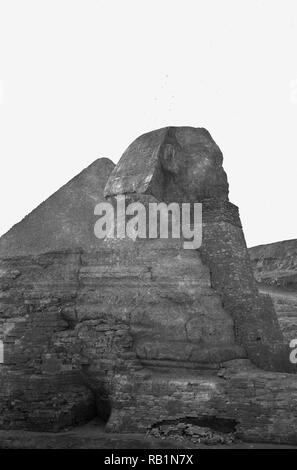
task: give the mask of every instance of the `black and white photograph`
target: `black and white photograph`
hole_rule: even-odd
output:
[[[146,465],[207,466],[216,455],[219,463],[241,463],[262,453],[273,461],[277,452],[284,467],[284,455],[297,449],[297,220],[295,204],[297,196],[297,1],[291,0],[0,0],[0,455],[12,450],[96,450],[99,466],[135,468]]]

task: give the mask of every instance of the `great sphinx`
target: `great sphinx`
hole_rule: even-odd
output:
[[[166,127],[140,136],[129,146],[116,166],[104,159],[98,161],[81,177],[65,186],[68,201],[74,198],[80,204],[75,213],[77,217],[71,222],[61,194],[48,206],[43,206],[0,239],[1,268],[1,305],[0,322],[4,347],[4,362],[0,367],[1,395],[1,428],[58,429],[84,421],[98,415],[105,419],[108,431],[149,431],[165,422],[175,424],[192,420],[199,425],[218,426],[238,434],[242,439],[281,442],[295,442],[297,389],[294,366],[289,361],[289,348],[285,343],[271,299],[259,294],[254,278],[237,207],[229,202],[227,177],[222,165],[223,154],[206,129],[188,127]],[[115,204],[116,196],[125,196],[127,201],[178,203],[201,203],[203,212],[202,246],[197,250],[184,250],[182,239],[155,239],[108,238],[98,241],[94,235],[95,203],[103,200],[103,188],[105,201]],[[30,233],[44,214],[54,218],[55,231],[50,237],[43,234],[32,243]],[[34,414],[30,415],[32,395],[34,399]],[[62,212],[56,217],[53,208]]]
[[[226,174],[222,166],[223,155],[207,130],[202,128],[180,127],[169,127],[140,136],[130,145],[108,179],[104,193],[106,198],[111,198],[117,195],[125,195],[128,200],[176,202],[201,202],[203,209],[203,221],[202,246],[198,253],[187,255],[209,269],[211,286],[220,298],[226,312],[234,324],[234,343],[245,348],[248,357],[257,365],[266,369],[277,370],[292,369],[288,362],[288,350],[285,346],[274,309],[269,298],[259,295],[253,275],[237,207],[230,203],[228,199],[229,188]],[[223,333],[221,337],[212,337],[213,347],[217,348],[223,337]]]

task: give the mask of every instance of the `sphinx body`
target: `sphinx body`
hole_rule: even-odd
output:
[[[130,145],[116,166],[102,161],[104,178],[96,191],[93,169],[83,179],[92,191],[81,184],[71,183],[71,194],[83,193],[83,207],[76,213],[85,220],[85,213],[92,214],[77,237],[68,242],[72,227],[67,224],[65,238],[65,212],[54,222],[59,235],[56,250],[54,237],[44,246],[24,240],[25,251],[15,251],[22,242],[20,226],[0,241],[5,250],[1,263],[1,328],[5,351],[4,364],[0,365],[1,394],[0,403],[3,411],[0,420],[0,428],[57,429],[86,420],[98,414],[107,421],[107,429],[114,431],[148,431],[164,422],[179,423],[192,419],[197,425],[207,422],[209,427],[221,423],[226,430],[246,439],[291,442],[295,439],[290,429],[297,427],[297,413],[292,412],[292,402],[297,401],[297,386],[289,356],[271,300],[259,294],[254,279],[237,207],[228,201],[228,183],[221,151],[205,128],[169,127],[142,135]],[[119,239],[95,240],[93,229],[95,204],[103,198],[103,189],[106,200],[113,202],[116,196],[125,195],[128,201],[157,202],[201,202],[203,209],[202,247],[198,250],[184,250],[182,240],[138,239]],[[30,216],[26,220],[26,233],[30,234]],[[100,175],[100,159],[96,166],[96,176]],[[36,211],[32,224],[40,218]]]

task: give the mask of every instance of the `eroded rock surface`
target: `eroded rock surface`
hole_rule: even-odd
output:
[[[297,377],[285,371],[295,371],[289,361],[289,356],[270,297],[259,294],[248,255],[237,207],[229,202],[227,177],[222,167],[222,154],[206,130],[191,128],[165,128],[140,137],[127,150],[113,172],[111,163],[96,187],[97,172],[89,175],[81,184],[63,188],[64,192],[79,202],[81,193],[89,194],[84,184],[93,187],[91,197],[86,196],[72,228],[89,221],[79,237],[71,236],[71,244],[65,250],[65,225],[56,220],[57,244],[52,236],[49,248],[41,236],[37,252],[26,235],[22,246],[22,224],[27,227],[29,216],[0,241],[0,246],[12,247],[0,261],[0,338],[4,343],[4,364],[0,364],[0,428],[16,429],[58,430],[99,416],[107,422],[107,430],[115,432],[162,432],[167,427],[176,426],[184,434],[192,433],[193,439],[230,441],[238,438],[253,441],[296,443],[297,415]],[[94,222],[94,207],[101,198],[106,183],[105,194],[112,202],[116,195],[127,195],[128,199],[203,203],[203,244],[199,250],[184,250],[181,239],[123,239],[91,240],[90,222]],[[67,213],[63,197],[58,204],[59,214]],[[34,218],[44,217],[45,212],[35,213]]]
[[[203,240],[201,250],[202,259],[210,270],[212,287],[218,292],[226,310],[234,322],[235,334],[237,343],[246,349],[249,358],[257,365],[269,370],[290,370],[288,347],[285,346],[273,305],[269,297],[259,295],[254,278],[237,207],[228,201],[228,185],[227,178],[222,166],[222,153],[207,131],[203,128],[181,127],[169,127],[145,134],[134,141],[125,152],[108,179],[105,190],[105,196],[111,198],[124,194],[129,198],[141,197],[141,201],[152,196],[158,201],[173,202],[203,202]]]
[[[270,286],[288,288],[297,291],[297,240],[289,240],[265,245],[256,246],[249,249],[249,253],[253,266],[256,278],[258,282]]]
[[[288,344],[293,339],[297,338],[297,240],[286,241],[253,247],[249,249],[250,256],[254,271],[255,278],[258,281],[259,291],[271,297],[285,338]]]
[[[151,194],[161,201],[170,202],[198,202],[208,198],[215,198],[228,199],[228,184],[226,174],[222,166],[223,158],[222,153],[207,130],[203,128],[181,127],[167,127],[142,135],[130,145],[113,171],[107,183],[105,190],[105,196],[112,196],[118,194]]]

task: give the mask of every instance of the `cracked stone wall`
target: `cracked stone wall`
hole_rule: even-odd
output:
[[[219,296],[211,289],[209,271],[202,263],[198,253],[194,258],[190,252],[183,250],[179,242],[174,242],[170,248],[167,242],[156,240],[149,245],[145,242],[129,243],[123,248],[121,243],[117,246],[107,246],[98,253],[87,253],[83,251],[56,252],[32,257],[18,257],[1,261],[1,329],[3,333],[5,360],[0,369],[2,375],[11,378],[11,402],[15,403],[14,394],[19,395],[19,386],[13,387],[14,377],[25,376],[27,383],[42,380],[50,384],[53,377],[77,380],[88,398],[92,391],[99,415],[108,401],[116,371],[134,371],[149,365],[167,364],[174,367],[208,367],[221,361],[247,356],[245,351],[235,343],[232,319],[222,308]],[[25,415],[30,397],[25,387],[20,397]],[[3,424],[8,422],[3,404],[2,416]]]
[[[224,419],[237,422],[234,429],[236,436],[249,440],[297,443],[294,431],[297,424],[296,404],[297,396],[295,375],[265,372],[251,365],[244,350],[236,345],[232,318],[222,307],[219,296],[211,287],[209,271],[196,254],[196,258],[175,244],[170,247],[157,241],[155,247],[145,248],[145,242],[128,243],[125,249],[107,246],[105,251],[95,254],[82,251],[57,252],[33,257],[13,258],[1,261],[1,324],[6,354],[5,363],[0,366],[1,390],[1,427],[43,430],[56,430],[83,422],[98,415],[107,420],[109,431],[148,431],[164,421],[178,420],[182,423],[190,419]],[[194,320],[187,337],[185,328],[191,315]]]

